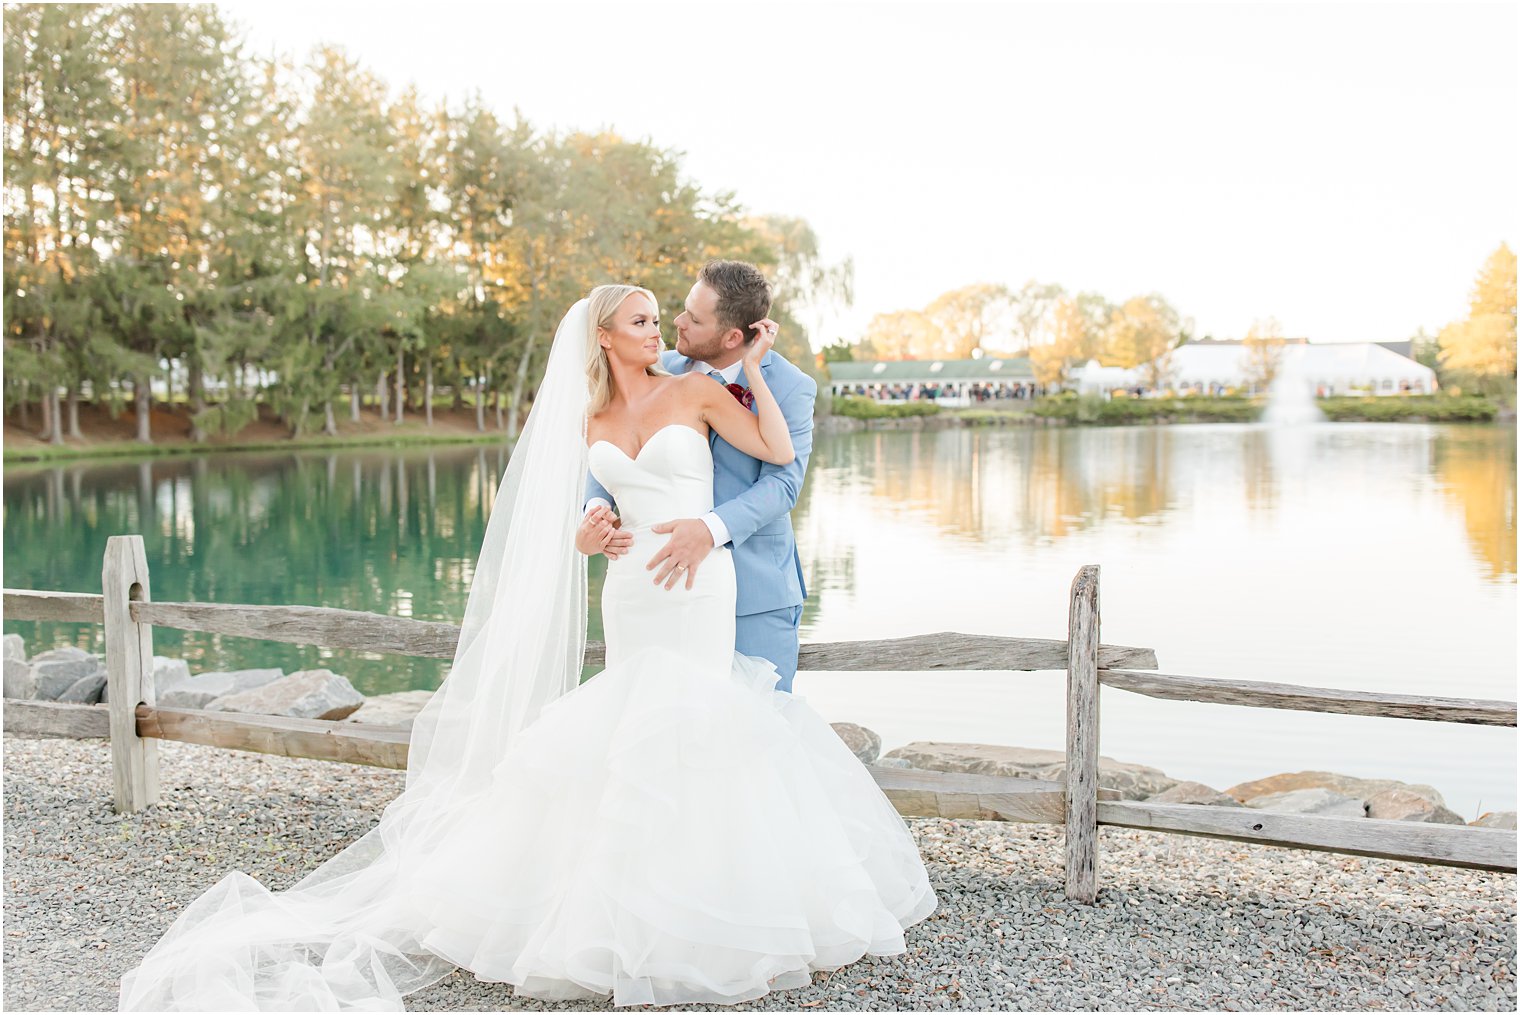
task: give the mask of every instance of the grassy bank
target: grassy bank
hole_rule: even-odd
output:
[[[1070,424],[1103,425],[1128,425],[1150,423],[1252,422],[1258,418],[1262,407],[1257,401],[1244,397],[1190,397],[1154,399],[1120,398],[1105,400],[1097,396],[1080,396],[1064,393],[1039,399],[1033,405],[1032,414],[1040,419]]]
[[[1402,396],[1355,398],[1335,397],[1320,400],[1317,405],[1330,421],[1403,422],[1492,422],[1498,417],[1499,407],[1495,401],[1483,396]]]
[[[1032,409],[1034,415],[1046,420],[1075,424],[1106,425],[1165,423],[1251,422],[1259,420],[1266,406],[1265,399],[1240,396],[1149,399],[1119,398],[1106,401],[1099,398],[1066,394],[1040,399]],[[1482,396],[1427,396],[1335,397],[1317,400],[1316,405],[1330,422],[1492,422],[1500,415],[1498,403]]]
[[[124,457],[138,458],[201,454],[469,444],[506,442],[506,432],[492,428],[482,432],[475,429],[474,409],[435,409],[433,426],[428,426],[419,413],[398,424],[380,417],[375,411],[365,410],[357,423],[344,414],[338,421],[338,434],[311,433],[295,439],[275,419],[264,417],[230,436],[216,435],[202,442],[190,441],[188,413],[181,408],[156,406],[151,417],[153,444],[142,444],[135,441],[135,421],[129,412],[113,420],[103,411],[81,406],[81,437],[57,446],[39,439],[34,432],[18,425],[14,417],[6,418],[4,457],[5,464],[41,463]],[[488,428],[494,424],[494,414],[487,414]]]
[[[931,402],[879,402],[869,398],[845,396],[839,396],[832,399],[832,414],[845,417],[864,420],[883,419],[897,419],[940,415],[941,407]]]

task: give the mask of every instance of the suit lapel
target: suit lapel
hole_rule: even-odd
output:
[[[776,357],[774,350],[767,352],[760,364],[762,375],[768,382],[770,378],[770,373]],[[736,379],[739,384],[744,387],[749,387],[747,376],[747,367],[742,366]]]

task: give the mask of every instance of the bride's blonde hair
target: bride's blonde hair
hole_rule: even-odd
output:
[[[599,285],[589,292],[587,351],[586,370],[590,395],[587,411],[588,416],[595,416],[606,408],[612,398],[612,376],[606,350],[597,342],[597,329],[611,326],[614,314],[627,297],[635,293],[645,294],[658,312],[658,301],[650,290],[635,285]],[[646,373],[653,376],[669,376],[669,372],[657,361],[646,368]]]

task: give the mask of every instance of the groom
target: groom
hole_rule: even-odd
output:
[[[785,467],[764,463],[733,447],[713,430],[709,435],[714,465],[714,510],[699,518],[676,519],[653,526],[654,533],[670,533],[670,540],[648,563],[648,569],[660,568],[654,580],[670,588],[681,575],[671,576],[675,561],[687,562],[691,575],[716,545],[731,548],[737,581],[736,651],[770,660],[781,674],[776,688],[790,693],[797,666],[800,622],[806,591],[789,513],[797,501],[811,448],[816,381],[772,350],[761,359],[760,368],[787,421],[796,458]],[[662,353],[661,365],[676,376],[695,370],[715,375],[717,382],[748,390],[744,380],[743,354],[758,334],[750,325],[769,318],[773,289],[755,266],[744,262],[715,260],[705,265],[686,299],[684,312],[676,317],[677,348]],[[611,494],[592,477],[588,479],[586,510],[611,504]],[[612,560],[627,551],[632,536],[616,532],[603,551]]]

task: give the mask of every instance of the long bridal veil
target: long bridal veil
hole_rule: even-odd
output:
[[[415,908],[415,879],[474,798],[486,790],[502,754],[549,702],[578,686],[587,630],[586,559],[573,548],[586,475],[585,416],[588,400],[585,361],[591,334],[588,299],[579,300],[566,315],[554,336],[543,381],[494,500],[470,590],[452,669],[412,727],[405,790],[386,807],[377,826],[285,891],[273,893],[243,872],[230,873],[187,907],[141,963],[122,977],[119,1010],[404,1010],[402,996],[446,977],[456,967],[427,948],[428,924]]]

